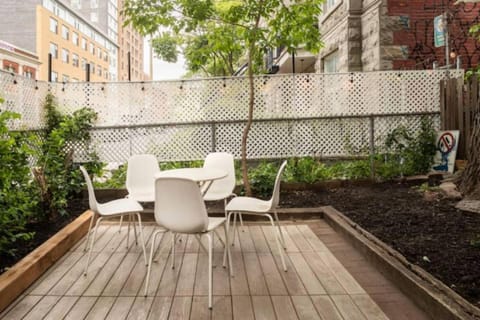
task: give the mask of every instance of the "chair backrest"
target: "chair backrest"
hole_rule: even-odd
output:
[[[159,165],[157,159],[154,155],[150,154],[139,154],[137,155],[132,155],[128,160],[127,172],[126,177],[126,187],[129,194],[142,194],[149,193],[154,195],[155,174],[161,171]]]
[[[156,222],[165,228],[174,232],[183,233],[195,233],[205,231],[208,226],[208,217],[206,208],[198,184],[192,180],[179,178],[158,178],[155,182],[155,198],[154,213]]]
[[[278,171],[275,182],[272,197],[270,201],[271,201],[271,208],[274,208],[278,206],[280,198],[280,191],[281,177],[287,163],[286,159],[281,165]]]
[[[214,152],[216,153],[211,153],[206,156],[203,167],[206,168],[226,170],[227,176],[221,179],[215,180],[210,186],[206,194],[205,193],[205,198],[209,198],[208,194],[222,194],[225,198],[231,195],[235,187],[236,183],[234,163],[234,157],[232,154],[223,152]]]
[[[84,167],[82,166],[79,167],[84,177],[87,187],[89,199],[89,204],[90,210],[94,211],[94,212],[98,213],[98,203],[96,199],[92,182],[88,173]]]

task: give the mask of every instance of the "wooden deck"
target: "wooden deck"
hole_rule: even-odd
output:
[[[171,269],[168,250],[170,235],[162,238],[159,259],[153,265],[148,296],[144,297],[144,281],[146,269],[141,252],[141,247],[132,244],[126,249],[126,227],[119,233],[118,225],[112,224],[101,227],[87,277],[83,276],[85,257],[83,240],[58,262],[1,315],[2,319],[230,319],[388,319],[384,313],[307,224],[286,224],[284,228],[287,248],[286,257],[288,272],[282,271],[271,227],[263,224],[250,224],[244,227],[232,250],[235,277],[229,277],[228,270],[222,267],[222,248],[218,239],[215,245],[213,280],[214,305],[212,311],[208,310],[207,297],[208,292],[207,275],[208,265],[207,256],[193,236],[184,236],[176,244],[176,268]],[[150,238],[154,229],[153,224],[144,227],[146,240]],[[146,241],[149,252],[150,241]]]

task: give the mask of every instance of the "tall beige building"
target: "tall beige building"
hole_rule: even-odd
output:
[[[144,73],[144,38],[130,25],[124,27],[124,18],[120,13],[118,21],[118,42],[119,46],[118,65],[118,79],[121,81],[128,81],[129,79],[128,69],[129,65],[129,52],[130,54],[130,81],[139,81],[150,80],[150,77]],[[118,0],[118,12],[122,11],[124,3],[124,0]]]
[[[117,62],[117,54],[118,50],[117,43],[107,35],[80,15],[64,0],[26,0],[22,1],[10,0],[1,0],[0,5],[0,13],[2,17],[0,24],[0,39],[36,54],[39,58],[40,64],[36,79],[41,80],[46,80],[51,76],[52,81],[86,81],[86,65],[90,64],[90,81],[116,81],[118,69]],[[52,54],[52,66],[50,75],[48,73],[48,55]]]

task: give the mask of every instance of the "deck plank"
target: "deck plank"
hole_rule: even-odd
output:
[[[297,227],[296,225],[290,225],[283,227],[287,232],[290,236],[290,237],[295,243],[298,248],[301,252],[310,252],[314,251],[314,250],[310,244],[304,237],[303,235]]]
[[[354,302],[362,312],[368,320],[388,320],[388,318],[374,301],[366,294],[360,295],[352,295],[351,297]]]
[[[231,319],[233,318],[232,307],[232,303],[231,296],[214,296],[213,298],[212,315],[212,320],[224,320]],[[208,310],[208,303],[203,305],[203,309],[204,308]]]
[[[328,249],[324,243],[318,238],[308,225],[298,225],[296,226],[299,231],[304,237],[313,249],[315,251],[328,251]]]
[[[299,318],[299,319],[306,320],[319,320],[321,319],[319,315],[316,311],[312,301],[310,297],[308,296],[291,296],[292,301],[297,314]]]
[[[246,226],[237,234],[236,239],[240,244],[241,250],[241,252],[245,253],[248,252],[255,252],[255,246],[252,239],[249,226]],[[231,233],[229,236],[233,237],[233,228],[228,231]],[[236,247],[238,243],[234,242],[234,247]],[[237,249],[237,248],[234,248],[234,250]]]
[[[275,313],[270,296],[252,296],[252,302],[254,311],[255,319],[258,320],[269,320],[276,319]]]
[[[262,295],[267,295],[269,294],[262,270],[256,253],[245,253],[244,256],[245,266],[250,292],[253,295],[259,296]]]
[[[250,226],[249,228],[252,239],[255,247],[255,251],[258,253],[266,253],[270,252],[270,249],[268,245],[262,230],[261,226]]]
[[[243,254],[239,252],[232,252],[232,259],[233,271],[234,277],[230,277],[231,293],[233,295],[248,295],[250,294],[245,267],[243,259]]]
[[[113,275],[110,279],[102,293],[102,296],[118,296],[123,287],[127,279],[128,279],[138,260],[141,260],[143,263],[143,258],[140,253],[127,253],[123,259],[120,265],[113,271]]]
[[[192,296],[194,289],[194,284],[198,257],[198,253],[185,253],[183,258],[183,262],[181,268],[178,281],[176,288],[175,295],[178,296]]]
[[[142,320],[146,319],[148,315],[154,299],[153,297],[137,297],[134,302],[127,317],[127,320]]]
[[[44,320],[52,320],[63,319],[73,306],[79,298],[80,297],[69,297],[65,296],[60,299],[45,317]]]
[[[232,299],[233,319],[250,320],[254,320],[254,314],[253,307],[251,299],[251,297],[246,295],[234,295],[233,294]]]
[[[7,320],[14,320],[21,319],[39,302],[42,298],[42,296],[39,296],[29,295],[27,296],[26,296],[22,299],[11,309],[6,313],[2,319]]]
[[[322,285],[308,265],[301,253],[289,253],[290,260],[291,260],[308,293],[311,295],[318,295],[325,294],[326,292]]]
[[[311,298],[316,309],[322,319],[335,320],[343,320],[343,319],[330,297],[326,295],[321,295],[317,296],[311,296]]]
[[[89,312],[92,307],[95,303],[97,299],[97,297],[80,297],[66,315],[64,319],[67,320],[73,320],[84,319]]]
[[[127,316],[132,306],[135,299],[134,297],[118,297],[115,301],[115,302],[111,308],[106,318],[104,319],[111,320],[121,320],[126,319]]]
[[[192,297],[181,297],[175,296],[173,300],[171,308],[169,318],[167,318],[173,320],[184,319],[189,319],[190,315],[191,305],[192,301]]]
[[[305,259],[312,270],[317,277],[327,293],[330,294],[346,294],[345,290],[334,275],[333,271],[327,267],[320,257],[314,252],[302,253]]]
[[[115,302],[116,297],[99,297],[87,315],[86,320],[98,320],[105,319],[110,310]]]
[[[169,314],[173,299],[172,297],[155,297],[152,304],[149,315],[148,314],[148,319],[154,320],[163,319],[167,319]]]
[[[271,297],[276,315],[278,320],[291,320],[298,319],[295,309],[291,300],[289,296],[276,296],[272,295]]]
[[[365,290],[361,287],[355,279],[335,257],[330,251],[325,252],[317,252],[317,253],[325,264],[336,278],[348,294],[366,294]]]
[[[55,305],[60,299],[60,297],[58,296],[45,296],[22,318],[28,320],[33,320],[42,319]]]
[[[212,312],[211,311],[208,307],[208,296],[193,296],[192,303],[190,318],[192,320],[210,320],[212,316]]]
[[[350,297],[351,296],[345,295],[332,295],[331,297],[337,308],[343,317],[343,318],[347,319],[356,320],[366,320],[366,319],[362,314],[360,310]]]
[[[100,271],[94,279],[90,284],[84,294],[84,295],[89,296],[100,296],[106,286],[125,257],[127,253],[113,253],[112,255],[104,267]]]
[[[287,295],[288,293],[282,278],[271,253],[259,253],[258,256],[267,285],[270,295]]]

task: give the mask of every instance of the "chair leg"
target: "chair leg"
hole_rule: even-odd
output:
[[[141,219],[141,216],[139,212],[137,212],[136,215],[138,220],[141,244],[142,244],[142,250],[143,252],[145,265],[148,265],[146,251],[144,236],[143,231]]]
[[[120,216],[119,229],[118,231],[120,234],[122,225],[123,220],[123,216],[124,215]]]
[[[155,232],[154,232],[151,243],[150,255],[149,259],[149,263],[148,263],[145,287],[144,296],[146,297],[147,295],[149,283],[149,279],[151,270],[152,263],[154,252],[155,243],[157,235],[162,231],[157,231]]]
[[[91,256],[92,250],[93,252],[93,247],[96,236],[97,230],[98,230],[98,226],[100,223],[102,219],[102,217],[99,217],[96,222],[94,229],[93,235],[91,240],[90,249],[88,253],[86,265],[85,264],[84,276],[88,275],[87,274],[89,264]]]
[[[195,237],[199,243],[200,248],[204,251],[206,252],[204,253],[208,253],[208,249],[206,248],[205,247],[201,241],[201,238],[199,234],[196,234]]]
[[[135,245],[138,245],[138,241],[137,234],[136,225],[134,220],[134,216],[132,214],[133,229],[135,241]]]
[[[234,213],[233,222],[233,234],[232,245],[233,247],[235,242],[236,230],[238,234],[238,231],[236,229],[236,225],[237,213]]]
[[[230,246],[230,237],[228,236],[230,233],[229,228],[230,230],[230,222],[232,214],[234,214],[234,212],[228,212],[226,218],[227,218],[225,223],[226,231],[226,245],[229,246]],[[224,250],[223,262],[224,267],[226,263],[226,258],[225,251]]]
[[[282,245],[285,250],[286,250],[286,243],[284,237],[283,232],[281,228],[280,223],[277,212],[275,209],[274,214],[274,215],[277,225],[281,238]]]
[[[239,218],[240,224],[242,228],[242,233],[244,231],[243,228],[244,226],[243,221],[242,214],[239,214]]]
[[[267,214],[264,215],[270,220],[270,221],[273,228],[277,231],[276,240],[277,245],[280,256],[282,262],[283,268],[286,273],[287,269],[284,256],[283,254],[283,250],[285,250],[281,247],[280,240],[280,235],[278,230],[275,226],[274,220],[273,219],[271,215]]]
[[[172,234],[172,242],[171,259],[171,268],[174,269],[175,265],[175,249],[176,235],[173,231]]]
[[[231,256],[230,247],[228,243],[228,231],[226,221],[224,224],[224,228],[226,243],[224,251],[223,267],[225,268],[226,267],[225,254],[228,256],[228,260],[229,270],[230,276],[233,277],[233,268]]]
[[[214,230],[214,232],[217,237],[221,243],[223,247],[225,247],[225,243],[222,239],[217,232],[217,230]]]
[[[91,230],[92,228],[95,215],[95,214],[93,211],[92,214],[89,227],[87,235],[86,243],[85,245],[84,252],[86,252],[88,248],[88,246]]]
[[[129,245],[129,241],[130,229],[131,216],[129,213],[128,217],[127,228],[127,234],[126,247],[128,250]]]
[[[213,282],[212,284],[213,276],[212,264],[213,258],[213,241],[212,237],[210,233],[207,233],[208,241],[208,258],[209,262],[208,271],[208,293],[209,291],[208,298],[208,305],[209,309],[212,309],[212,292]]]

